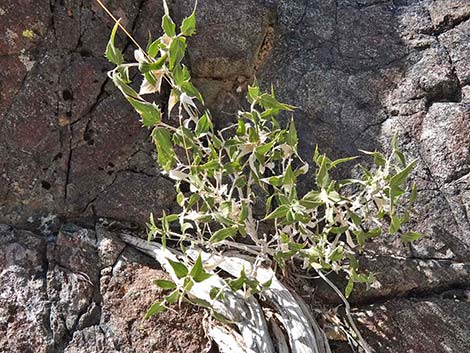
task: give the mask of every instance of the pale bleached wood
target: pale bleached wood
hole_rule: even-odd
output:
[[[213,340],[218,346],[220,353],[255,353],[252,349],[247,348],[242,336],[238,333],[233,330],[229,330],[227,327],[221,326],[212,326],[209,330],[209,334]]]
[[[223,339],[235,342],[242,337],[244,345],[247,350],[239,350],[239,352],[269,353],[276,353],[260,303],[252,296],[245,298],[240,294],[227,291],[224,301],[211,301],[209,294],[211,287],[222,287],[224,282],[214,271],[218,268],[235,277],[239,276],[243,267],[246,273],[254,277],[261,283],[271,281],[270,287],[262,292],[262,296],[277,313],[277,317],[287,333],[289,350],[286,352],[297,353],[331,353],[326,336],[316,322],[302,298],[290,292],[276,277],[273,271],[269,268],[258,267],[254,270],[252,261],[243,256],[212,255],[197,249],[189,249],[186,254],[194,260],[200,253],[207,268],[212,270],[212,276],[204,282],[195,284],[189,293],[198,298],[213,303],[214,310],[228,319],[235,322],[241,334],[240,337],[230,336],[230,332],[227,328],[223,329],[219,326],[214,326],[214,330],[208,332],[215,341]],[[156,259],[171,276],[175,283],[179,281],[168,262],[167,259],[177,260],[178,251],[163,248],[159,243],[147,242],[139,238],[123,234],[121,239]],[[285,345],[279,344],[277,352],[285,352]]]
[[[277,351],[277,353],[290,353],[289,347],[287,343],[286,338],[284,333],[277,323],[276,324],[275,320],[271,320],[270,323],[271,327],[271,331],[274,337],[273,338],[274,343]]]
[[[279,319],[287,331],[289,339],[289,345],[292,353],[331,353],[326,337],[310,313],[307,306],[299,296],[294,296],[276,277],[273,271],[269,268],[257,268],[255,274],[251,262],[243,258],[232,256],[213,255],[202,253],[202,257],[204,262],[215,265],[233,276],[238,276],[243,267],[247,273],[253,273],[254,276],[261,284],[271,280],[271,286],[262,293],[262,294],[276,310],[279,315]],[[195,251],[187,253],[191,256],[195,257]]]
[[[224,286],[223,280],[216,274],[212,271],[212,276],[203,282],[195,284],[190,290],[190,294],[198,298],[213,304],[214,310],[229,320],[234,322],[238,328],[242,336],[247,349],[251,350],[256,353],[275,353],[274,346],[270,337],[267,323],[259,303],[254,297],[245,298],[238,293],[234,293],[230,291],[226,291],[224,300],[211,301],[210,292],[211,288],[216,287],[220,288]],[[178,252],[167,248],[163,249],[160,244],[153,242],[148,242],[142,239],[126,234],[121,235],[122,240],[143,252],[156,259],[169,274],[176,283],[180,281],[177,277],[167,259],[174,261],[178,260]]]

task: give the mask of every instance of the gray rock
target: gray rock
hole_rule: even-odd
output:
[[[353,315],[359,323],[359,329],[376,352],[386,353],[399,352],[425,352],[433,353],[464,352],[470,350],[470,344],[468,340],[468,332],[470,313],[470,306],[468,301],[433,298],[429,298],[421,300],[394,300],[380,304],[375,304],[358,309]]]
[[[354,302],[384,300],[386,304],[370,306],[371,318],[362,306],[356,316],[369,321],[361,327],[371,343],[379,352],[463,352],[468,350],[468,303],[431,295],[453,287],[467,288],[470,258],[469,139],[469,69],[470,5],[466,0],[372,0],[312,1],[297,0],[205,1],[198,4],[198,34],[189,41],[188,63],[220,126],[227,123],[242,106],[246,87],[256,77],[265,89],[273,83],[279,99],[300,107],[294,114],[298,128],[301,154],[309,161],[315,144],[334,158],[357,154],[357,149],[386,149],[392,132],[398,132],[400,145],[410,159],[418,159],[413,176],[419,190],[416,215],[411,226],[427,236],[409,247],[402,247],[393,237],[371,247],[378,260],[363,260],[364,267],[377,272],[381,286],[364,293],[361,287],[353,298]],[[102,56],[113,23],[95,2],[28,1],[21,6],[11,0],[4,0],[0,6],[0,64],[0,221],[17,228],[0,227],[0,352],[73,352],[202,351],[206,343],[199,325],[203,315],[186,307],[181,318],[170,314],[141,325],[140,320],[148,305],[162,294],[149,285],[149,278],[162,275],[146,258],[127,249],[111,230],[95,222],[101,217],[143,227],[151,211],[157,214],[175,208],[173,185],[156,170],[154,149],[134,112],[106,78],[105,71],[111,67]],[[148,31],[160,34],[161,0],[134,1],[118,0],[107,4],[141,43],[146,43]],[[177,22],[192,11],[193,0],[169,1]],[[131,56],[132,46],[120,31],[116,42]],[[386,301],[393,296],[410,296],[425,295],[427,300]],[[312,186],[308,179],[298,186],[303,190]],[[84,226],[61,226],[68,220]],[[22,227],[44,235],[35,235]]]

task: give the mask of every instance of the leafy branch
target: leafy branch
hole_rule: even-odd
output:
[[[155,219],[152,215],[147,226],[149,240],[158,239],[165,250],[168,245],[180,247],[180,256],[165,259],[174,280],[156,280],[154,284],[169,292],[164,299],[153,304],[145,317],[159,313],[184,300],[211,309],[229,293],[241,293],[246,298],[270,288],[271,280],[259,281],[257,273],[269,267],[274,275],[280,271],[286,273],[289,265],[318,271],[323,279],[328,271],[343,272],[348,278],[344,296],[349,296],[356,283],[372,284],[374,274],[361,272],[356,255],[361,252],[369,240],[398,233],[404,242],[418,240],[422,234],[400,230],[410,217],[411,207],[416,198],[416,187],[409,188],[407,181],[416,161],[408,162],[393,137],[390,154],[362,151],[373,158],[374,166],[370,169],[360,165],[361,175],[356,179],[335,180],[330,173],[341,164],[353,162],[357,157],[332,160],[315,148],[312,160],[315,170],[315,188],[301,195],[297,187],[298,180],[305,178],[310,166],[298,153],[298,138],[294,119],[283,125],[278,118],[295,110],[294,106],[280,102],[273,91],[263,93],[255,83],[248,87],[247,98],[250,108],[237,114],[237,122],[218,131],[214,127],[210,111],[205,108],[202,95],[192,83],[189,69],[183,62],[188,38],[196,33],[196,8],[183,21],[178,30],[164,1],[165,13],[162,20],[163,35],[149,42],[145,50],[138,46],[134,53],[135,62],[125,63],[123,52],[114,44],[118,27],[124,28],[117,19],[104,55],[117,66],[107,74],[140,116],[143,127],[149,129],[158,154],[158,164],[174,182],[179,212]],[[205,259],[202,253],[217,257],[233,250],[241,256],[250,256],[250,268],[241,267],[234,273],[224,273],[222,283],[210,288],[210,300],[199,300],[191,294],[192,287],[200,283],[210,283],[217,267],[210,258]],[[160,93],[164,85],[171,89],[165,113],[148,96]],[[134,90],[129,72],[132,68],[138,70],[142,78],[139,91]],[[264,201],[267,207],[261,214],[254,205]],[[170,117],[176,117],[179,124],[170,124]],[[216,310],[211,310],[218,319],[223,320]]]

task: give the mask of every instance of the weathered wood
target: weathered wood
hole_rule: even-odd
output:
[[[209,334],[218,345],[222,352],[273,353],[331,353],[325,334],[318,325],[306,305],[300,297],[292,293],[277,279],[274,272],[269,268],[253,268],[253,262],[241,256],[227,255],[212,255],[196,249],[187,250],[187,255],[195,260],[200,253],[208,268],[212,269],[212,276],[207,280],[201,283],[195,283],[189,294],[213,304],[214,310],[236,324],[240,334],[229,328],[222,325],[214,325],[208,330]],[[272,322],[272,333],[275,337],[274,344],[262,308],[262,303],[253,296],[246,298],[239,294],[228,291],[223,301],[212,301],[209,294],[212,287],[222,287],[224,283],[222,278],[214,272],[218,268],[235,277],[239,276],[243,267],[247,274],[255,277],[261,284],[271,280],[271,286],[263,292],[262,296],[271,309],[275,311],[276,317],[283,326],[287,336],[288,344],[281,329],[276,323]],[[167,259],[176,260],[181,254],[174,250],[164,249],[160,244],[143,240],[123,233],[121,238],[127,243],[156,259],[169,274],[175,282],[179,281]]]

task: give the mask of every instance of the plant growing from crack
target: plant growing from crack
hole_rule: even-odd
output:
[[[183,60],[187,46],[186,38],[196,33],[195,9],[182,23],[178,30],[164,1],[165,13],[162,20],[163,35],[149,43],[144,51],[117,20],[104,55],[117,66],[107,74],[140,116],[144,127],[151,130],[151,137],[156,146],[159,166],[174,182],[179,212],[155,219],[152,215],[148,224],[148,240],[157,240],[159,245],[154,249],[157,259],[170,274],[172,280],[156,280],[155,284],[168,292],[164,299],[154,303],[146,314],[147,318],[185,301],[207,308],[218,320],[230,324],[242,319],[234,313],[233,303],[240,303],[240,298],[256,308],[252,302],[255,297],[278,304],[278,311],[287,302],[305,314],[300,298],[287,294],[277,278],[278,273],[288,274],[291,267],[316,271],[346,301],[356,283],[372,284],[374,275],[361,272],[356,256],[370,240],[386,234],[399,233],[404,243],[416,240],[422,236],[415,232],[401,232],[401,226],[409,220],[410,205],[416,199],[416,188],[408,189],[406,181],[416,162],[407,162],[394,136],[390,155],[377,152],[364,152],[373,157],[374,165],[371,170],[361,166],[362,174],[358,179],[334,180],[329,173],[339,165],[352,161],[357,157],[331,160],[316,148],[313,154],[316,188],[304,194],[298,192],[297,181],[305,176],[310,166],[298,154],[298,138],[293,118],[286,124],[281,123],[279,117],[296,108],[278,101],[273,91],[264,94],[256,84],[248,87],[247,98],[250,110],[238,112],[237,122],[218,130],[214,128],[211,113],[205,108],[202,95],[192,83],[190,73]],[[115,35],[120,26],[139,48],[135,52],[135,63],[125,63],[123,54],[115,45]],[[145,96],[160,93],[164,84],[171,89],[165,113]],[[348,280],[343,295],[325,276],[331,271],[344,273]],[[144,76],[138,93],[131,85],[129,69],[136,69]],[[247,349],[270,352],[270,345],[265,342],[246,343]],[[351,327],[363,348],[368,349],[351,319]],[[291,351],[310,352],[300,348],[290,339]],[[262,213],[256,205],[261,203],[266,206]],[[238,326],[246,341],[243,324]],[[288,324],[281,320],[285,330],[289,332]],[[262,326],[265,320],[262,316],[257,324]]]

